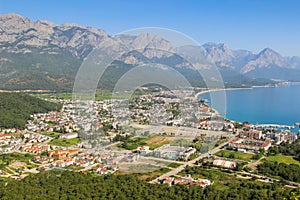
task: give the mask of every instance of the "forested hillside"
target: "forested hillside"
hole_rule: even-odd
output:
[[[30,176],[20,180],[15,180],[8,183],[0,183],[0,199],[5,200],[11,200],[26,199],[35,200],[68,199],[83,199],[124,200],[154,200],[158,199],[163,200],[176,200],[187,199],[196,200],[204,199],[208,200],[229,199],[290,199],[290,195],[298,195],[298,191],[285,188],[275,184],[267,184],[256,182],[245,181],[244,185],[230,185],[230,190],[223,190],[217,189],[213,186],[203,189],[199,186],[194,185],[188,186],[182,186],[178,185],[170,187],[166,185],[152,184],[140,180],[133,176],[128,175],[116,176],[112,175],[106,176],[96,176],[80,173],[66,171],[62,172],[45,172]]]
[[[56,103],[50,102],[34,97],[30,95],[18,93],[0,93],[0,128],[24,128],[26,123],[29,118],[30,120],[30,115],[36,113],[44,113],[50,111],[57,110],[61,110],[61,105]]]

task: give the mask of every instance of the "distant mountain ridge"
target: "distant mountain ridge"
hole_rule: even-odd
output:
[[[271,79],[291,81],[300,81],[300,57],[283,57],[278,53],[271,49],[267,48],[256,54],[250,51],[244,50],[232,50],[225,44],[206,43],[200,47],[191,46],[175,47],[168,41],[158,35],[150,34],[141,34],[136,36],[130,35],[118,35],[114,36],[108,35],[105,31],[94,28],[73,24],[65,24],[59,25],[46,21],[33,21],[25,17],[15,14],[1,14],[0,20],[0,89],[39,89],[62,90],[71,90],[74,78],[81,63],[89,54],[94,48],[101,47],[111,54],[125,52],[112,66],[106,74],[108,76],[120,75],[125,73],[137,64],[148,63],[159,63],[164,64],[176,69],[189,78],[192,85],[199,86],[203,86],[203,81],[195,73],[188,62],[175,53],[192,55],[197,48],[203,48],[212,60],[220,70],[226,86],[231,87],[258,85],[272,83]],[[105,77],[108,79],[115,79],[119,77]],[[104,87],[110,88],[111,84]],[[129,52],[128,49],[135,49]],[[154,49],[164,49],[162,51]]]

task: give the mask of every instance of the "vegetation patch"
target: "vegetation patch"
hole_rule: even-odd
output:
[[[146,145],[150,147],[151,150],[155,149],[169,143],[174,140],[174,137],[162,136],[152,136],[147,140],[145,141]]]
[[[57,132],[43,132],[42,135],[43,135],[54,138],[59,138],[59,137],[61,134]]]
[[[171,168],[176,168],[180,166],[181,166],[181,164],[175,163],[171,163],[168,165],[167,166]]]
[[[136,173],[132,175],[135,175],[137,177],[141,180],[149,181],[153,180],[158,177],[170,171],[170,169],[166,168],[160,168],[160,169],[145,173]]]
[[[63,105],[43,100],[30,95],[18,93],[0,93],[0,128],[17,128],[21,129],[25,128],[26,122],[30,119],[30,115],[37,113],[45,113],[51,111],[60,110]]]
[[[250,180],[237,177],[233,172],[227,169],[219,169],[199,167],[186,167],[183,171],[178,174],[184,176],[189,173],[194,179],[208,179],[213,181],[213,185],[209,188],[217,193],[221,193],[227,197],[226,199],[270,199],[270,195],[273,196],[278,190],[284,191],[288,188],[284,188],[284,184],[280,186],[280,183],[265,183],[257,181],[250,179]]]
[[[48,143],[48,144],[56,146],[69,147],[76,144],[81,142],[80,138],[73,138],[71,139],[54,139]]]
[[[248,162],[252,160],[256,160],[256,156],[252,154],[240,152],[233,151],[227,150],[222,150],[214,154],[215,155],[221,157],[223,157],[228,158],[241,160],[246,161]]]
[[[134,176],[130,175],[118,175],[96,176],[89,174],[79,173],[68,171],[53,171],[49,172],[44,172],[34,175],[30,175],[20,180],[12,180],[7,183],[0,183],[0,199],[36,199],[40,200],[53,199],[100,199],[111,200],[118,199],[122,200],[129,199],[147,199],[151,200],[160,199],[170,199],[174,200],[189,199],[207,200],[226,199],[292,199],[292,197],[299,197],[300,193],[299,189],[289,189],[277,184],[271,184],[241,180],[237,182],[231,182],[226,180],[223,184],[229,190],[221,190],[214,184],[209,187],[203,188],[195,185],[185,186],[178,185],[170,187],[166,185],[155,184],[151,184],[141,180]],[[215,173],[213,171],[209,173]],[[225,178],[225,176],[220,178]]]
[[[278,154],[274,156],[270,156],[266,157],[266,160],[269,161],[273,162],[284,163],[290,165],[288,164],[293,164],[300,165],[300,162],[297,160],[296,160],[294,156],[288,156],[280,154]]]
[[[0,169],[4,169],[7,165],[8,166],[13,163],[17,161],[20,163],[23,163],[30,164],[29,161],[30,160],[33,158],[33,155],[28,153],[24,154],[13,152],[15,153],[5,154],[1,154],[0,157]]]
[[[141,146],[146,145],[146,140],[150,138],[147,136],[139,136],[141,137],[136,137],[128,139],[122,143],[116,146],[120,147],[118,148],[123,148],[128,150],[132,150],[137,149],[137,147]]]
[[[259,173],[265,175],[275,177],[280,177],[286,180],[296,182],[300,182],[300,165],[294,164],[290,164],[290,165],[283,163],[274,162],[266,161],[259,165],[258,166],[257,168]]]

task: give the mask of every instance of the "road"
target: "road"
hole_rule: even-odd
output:
[[[186,163],[187,162],[172,160],[170,160],[162,158],[153,157],[149,156],[145,157],[146,156],[140,156],[140,159],[152,160],[164,162],[175,163],[182,165]]]

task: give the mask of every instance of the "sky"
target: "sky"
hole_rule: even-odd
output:
[[[148,27],[159,27],[171,29],[181,32],[191,37],[200,44],[208,42],[225,43],[232,49],[245,49],[257,52],[267,47],[271,48],[285,56],[300,56],[300,0],[104,0],[0,0],[0,13],[16,13],[34,20],[47,20],[58,24],[69,23],[75,23],[105,30],[109,34],[116,34],[120,32],[135,28]]]

